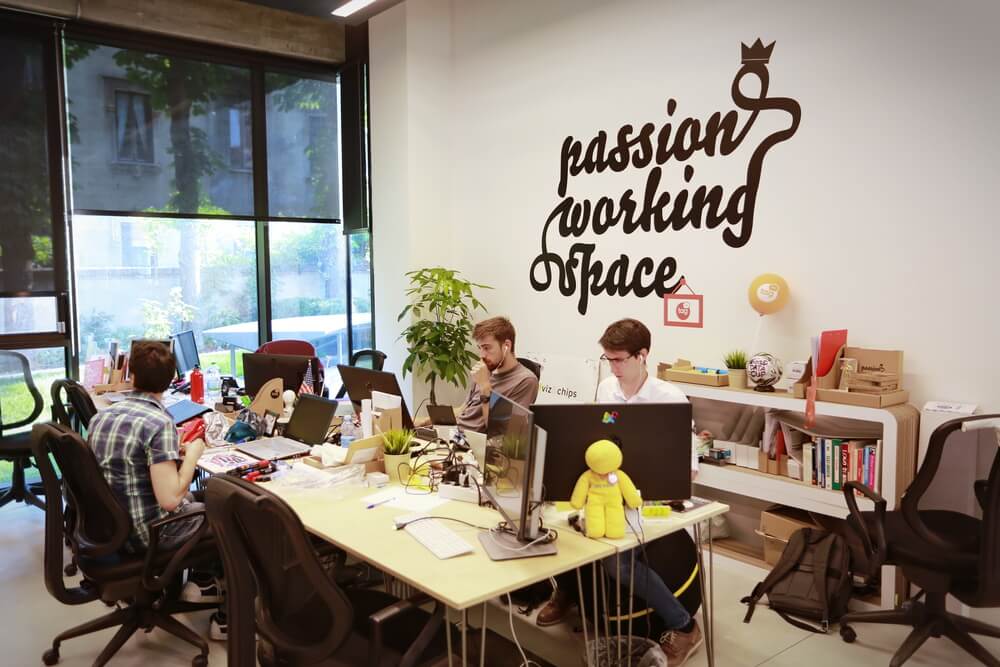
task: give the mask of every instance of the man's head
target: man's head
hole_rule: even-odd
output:
[[[494,371],[502,365],[508,356],[514,356],[515,334],[514,327],[506,317],[494,317],[477,323],[473,330],[473,337],[476,343],[480,358],[490,371]]]
[[[651,334],[647,327],[636,319],[627,318],[615,322],[609,325],[599,340],[604,352],[603,358],[609,362],[613,374],[620,380],[628,381],[638,379],[642,372],[648,355],[651,342]]]
[[[131,348],[129,367],[134,388],[138,390],[153,393],[162,393],[168,388],[175,375],[176,363],[173,355],[168,346],[162,343],[153,341],[135,342]]]

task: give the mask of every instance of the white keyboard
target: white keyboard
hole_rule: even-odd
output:
[[[447,527],[440,520],[429,518],[423,518],[416,516],[406,523],[403,529],[440,559],[447,559],[467,553],[472,553],[474,549],[456,533]]]

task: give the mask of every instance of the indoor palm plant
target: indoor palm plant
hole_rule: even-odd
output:
[[[724,358],[724,362],[728,370],[729,380],[730,386],[736,388],[747,388],[746,373],[747,353],[739,348],[728,353]]]
[[[398,482],[400,478],[400,468],[404,465],[410,466],[410,448],[414,438],[414,431],[407,429],[391,429],[382,434],[385,469],[391,481]]]
[[[484,307],[475,295],[473,289],[491,289],[484,285],[470,282],[459,277],[459,271],[438,267],[409,271],[410,288],[406,293],[413,301],[404,308],[398,317],[400,321],[409,314],[415,319],[400,335],[406,341],[409,353],[402,366],[403,377],[409,372],[425,373],[424,380],[430,384],[430,403],[436,404],[435,383],[439,379],[464,387],[478,355],[468,348],[473,328],[473,312]]]

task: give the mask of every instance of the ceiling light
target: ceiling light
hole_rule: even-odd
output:
[[[335,16],[342,17],[346,17],[374,3],[376,0],[351,0],[331,12]]]

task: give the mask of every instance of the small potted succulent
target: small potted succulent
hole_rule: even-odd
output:
[[[400,482],[401,473],[404,479],[410,476],[410,448],[414,438],[414,431],[407,429],[392,429],[382,434],[385,469],[386,473],[392,482]]]
[[[724,362],[728,370],[729,380],[729,386],[734,388],[743,389],[747,388],[747,384],[746,365],[748,360],[747,353],[741,349],[736,349],[725,355]]]

